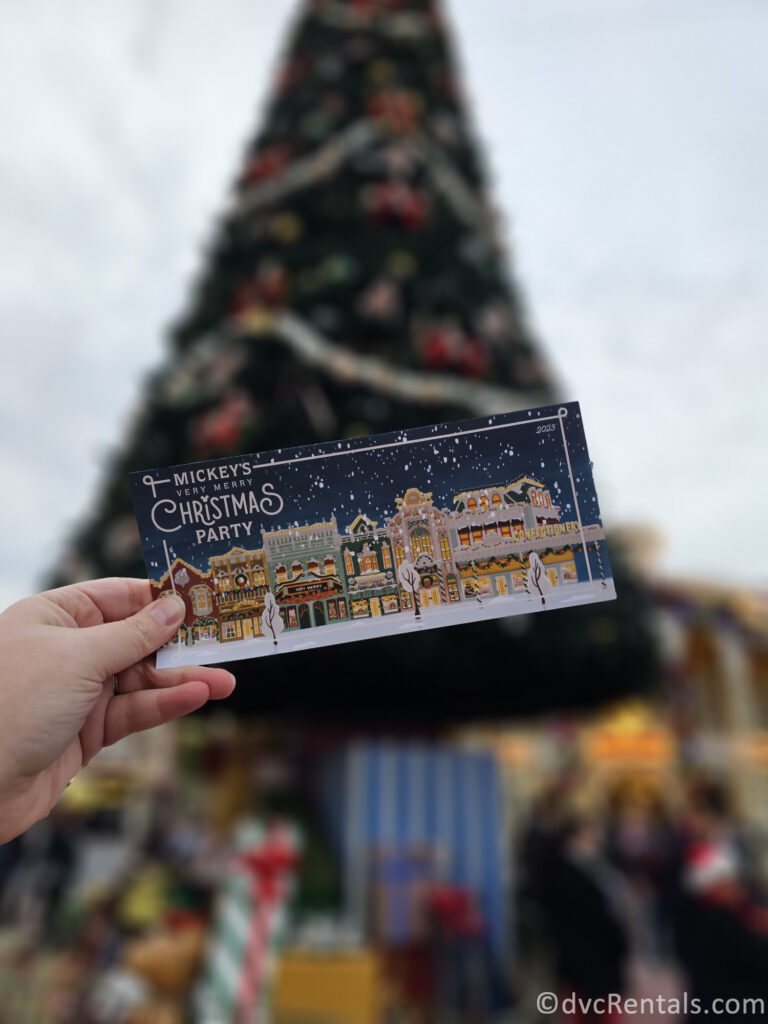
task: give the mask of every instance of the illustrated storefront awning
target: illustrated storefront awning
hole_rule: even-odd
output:
[[[336,597],[343,594],[344,589],[338,578],[318,576],[306,572],[296,579],[278,586],[275,592],[279,604],[302,603],[308,601]]]
[[[393,589],[397,589],[397,584],[393,577],[388,579],[385,573],[378,573],[368,575],[364,577],[358,577],[350,581],[349,585],[350,593],[361,594],[376,590]]]

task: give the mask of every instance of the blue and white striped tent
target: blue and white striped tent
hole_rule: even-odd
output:
[[[508,909],[510,895],[509,872],[511,858],[509,828],[504,819],[500,774],[495,760],[487,754],[416,743],[375,743],[354,745],[327,759],[321,776],[324,806],[342,863],[347,913],[365,931],[368,925],[371,854],[377,850],[431,846],[439,852],[441,881],[466,886],[476,893],[480,910],[488,923],[492,948],[501,960],[509,950]]]

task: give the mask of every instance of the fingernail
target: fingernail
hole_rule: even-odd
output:
[[[167,626],[180,622],[185,612],[185,605],[183,599],[177,595],[173,594],[168,595],[157,599],[150,609],[150,613],[160,625]]]

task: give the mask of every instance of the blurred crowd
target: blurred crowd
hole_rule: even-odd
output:
[[[617,792],[600,815],[569,812],[573,801],[572,782],[552,785],[538,798],[527,826],[521,850],[521,958],[533,967],[533,977],[542,981],[541,960],[546,959],[558,992],[585,997],[623,996],[680,999],[685,991],[692,1007],[694,998],[707,1008],[717,999],[768,998],[768,906],[760,872],[759,853],[735,817],[726,787],[708,778],[690,783],[683,805],[673,813],[659,794],[639,796]],[[581,1014],[576,1006],[575,1020],[619,1020],[621,1013]],[[728,1013],[731,1021],[755,1017],[747,1011]]]
[[[691,780],[681,802],[669,804],[663,788],[618,784],[602,802],[585,801],[574,772],[545,786],[516,827],[509,911],[516,935],[507,978],[494,971],[486,940],[486,922],[471,892],[447,883],[420,890],[432,922],[427,942],[393,951],[387,962],[401,972],[416,1010],[379,1016],[340,1016],[329,1020],[456,1022],[536,1021],[535,994],[546,990],[586,1000],[609,996],[679,1000],[657,1017],[647,1011],[642,1019],[686,1019],[682,994],[708,1008],[718,999],[768,998],[768,904],[761,874],[761,850],[734,811],[726,785],[709,777]],[[159,790],[142,827],[132,832],[124,815],[103,806],[76,815],[65,804],[27,834],[0,848],[0,992],[6,1020],[88,1024],[175,1024],[188,1018],[189,995],[199,981],[206,947],[214,930],[213,908],[231,853],[226,841],[192,803],[185,804],[178,792]],[[290,813],[304,822],[305,841],[297,901],[303,909],[304,926],[291,934],[295,948],[316,952],[329,973],[339,951],[362,958],[382,954],[383,942],[354,933],[330,912],[344,884],[306,815],[295,802]],[[554,1019],[588,1022],[621,1020],[622,1013],[586,1010],[577,1003]],[[729,1020],[754,1019],[754,1009],[735,1010],[730,1003]],[[423,993],[422,958],[430,962],[429,1000]],[[25,1010],[22,993],[42,1001]],[[134,1010],[151,1004],[149,1016]]]

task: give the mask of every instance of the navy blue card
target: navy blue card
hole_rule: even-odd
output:
[[[149,577],[155,594],[175,592],[184,599],[188,612],[175,638],[158,653],[158,665],[207,664],[282,653],[357,640],[612,599],[615,593],[579,405],[572,403],[266,453],[252,453],[131,474],[131,488]]]

